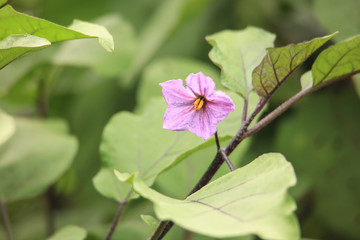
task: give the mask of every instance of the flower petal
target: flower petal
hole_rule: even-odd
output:
[[[231,112],[235,110],[235,106],[230,97],[225,93],[219,90],[220,91],[215,91],[212,95],[207,98],[207,104],[206,106],[208,111],[211,111],[214,118],[216,118],[217,123],[218,123],[226,118],[229,112]]]
[[[195,113],[194,116],[189,126],[188,130],[195,134],[196,135],[201,137],[205,140],[209,139],[214,133],[215,135],[217,125],[213,120],[211,115],[204,107]]]
[[[214,81],[209,77],[204,75],[204,74],[200,72],[196,74],[190,74],[186,79],[186,87],[192,91],[196,96],[203,96],[206,98],[211,95],[215,91],[216,87]]]
[[[165,99],[168,105],[188,105],[192,102],[193,102],[196,97],[195,96],[191,91],[192,90],[186,89],[183,85],[183,81],[180,79],[176,80],[172,80],[164,82],[159,84],[162,88],[162,92]]]
[[[193,105],[183,106],[168,105],[167,109],[164,116],[163,128],[165,129],[169,129],[173,131],[181,131],[188,130],[189,126],[189,125],[193,120],[195,113],[195,111]]]

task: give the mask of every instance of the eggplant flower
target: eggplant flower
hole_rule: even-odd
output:
[[[209,77],[200,72],[196,74],[190,74],[186,79],[186,87],[183,86],[183,79],[171,80],[161,83],[162,91],[164,97],[167,104],[167,108],[164,117],[163,128],[172,130],[173,131],[183,131],[188,130],[196,135],[201,137],[205,140],[211,137],[217,130],[217,125],[227,117],[228,113],[234,111],[235,106],[230,97],[225,93],[221,91],[215,91],[216,87],[214,81]]]

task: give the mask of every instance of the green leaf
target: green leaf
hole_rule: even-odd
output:
[[[210,59],[221,68],[221,81],[223,85],[230,89],[235,91],[243,97],[245,98],[252,89],[251,81],[252,77],[251,75],[253,70],[262,60],[266,53],[266,48],[272,47],[275,39],[275,35],[258,28],[252,27],[247,27],[245,30],[237,31],[226,30],[206,37],[206,39],[213,47],[209,54]]]
[[[313,85],[312,71],[308,71],[306,72],[302,75],[300,79],[301,87],[302,90],[312,87]]]
[[[47,240],[82,240],[86,238],[87,234],[86,230],[85,230],[82,228],[75,226],[70,226],[72,225],[64,227],[51,236],[52,237],[47,238]]]
[[[149,215],[140,215],[143,221],[148,225],[150,229],[150,230],[151,235],[156,229],[158,224],[158,222],[153,216]]]
[[[59,127],[55,127],[50,120],[46,122],[35,120],[16,118],[15,121],[16,130],[13,136],[6,142],[0,146],[0,174],[1,178],[0,185],[0,197],[3,201],[8,202],[33,197],[43,192],[46,188],[57,180],[57,179],[70,165],[76,152],[77,146],[76,139],[66,133],[59,131]]]
[[[1,145],[5,142],[14,134],[15,130],[15,122],[13,118],[11,116],[0,110],[0,145]]]
[[[33,48],[47,46],[52,44],[47,39],[31,35],[23,35],[17,34],[19,35],[11,35],[0,41],[0,50],[4,50],[12,48],[22,47],[26,47]]]
[[[315,86],[323,82],[329,81],[334,79],[341,78],[360,72],[360,35],[352,38],[345,41],[339,43],[328,48],[319,54],[312,67],[313,77]]]
[[[284,47],[276,48],[271,48],[267,49],[267,53],[260,65],[255,68],[252,74],[253,79],[252,80],[253,86],[259,96],[264,98],[265,97],[273,94],[273,93],[287,78],[294,70],[298,67],[313,53],[320,47],[329,40],[337,33],[335,33],[330,35],[319,38],[316,38],[310,41],[297,44],[291,44]]]
[[[83,67],[90,67],[94,69],[96,73],[106,77],[118,77],[130,68],[134,55],[136,49],[137,43],[132,25],[120,16],[116,14],[108,14],[94,21],[98,24],[107,28],[113,35],[116,46],[116,50],[113,54],[109,54],[98,47],[95,41],[90,41],[86,39],[75,41],[66,42],[60,49],[54,58],[54,63],[58,65],[67,65]]]
[[[0,69],[7,65],[12,61],[21,56],[50,45],[57,42],[74,39],[85,38],[98,38],[100,45],[102,45],[105,50],[112,52],[114,47],[112,37],[104,27],[97,25],[76,20],[74,22],[69,28],[63,27],[45,20],[29,16],[15,11],[9,4],[0,9],[0,27],[2,30],[0,34]]]
[[[163,195],[146,186],[146,184],[136,176],[128,179],[137,193],[153,202],[156,215],[162,220],[170,220],[174,222],[185,229],[206,235],[220,238],[252,234],[256,234],[262,238],[271,239],[299,239],[299,227],[297,221],[293,212],[296,207],[294,202],[286,192],[289,187],[295,185],[296,181],[294,171],[290,163],[280,154],[274,153],[270,153],[259,157],[249,164],[225,175],[214,181],[188,197],[184,200],[178,200]]]

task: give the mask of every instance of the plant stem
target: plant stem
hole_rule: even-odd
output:
[[[3,221],[5,230],[7,235],[8,240],[12,240],[14,239],[13,237],[11,225],[9,216],[7,210],[5,202],[3,202],[0,198],[0,208]]]
[[[110,227],[107,234],[104,239],[105,240],[110,240],[118,223],[120,217],[124,208],[124,207],[128,201],[133,191],[132,189],[126,196],[124,200],[120,202],[118,209]]]
[[[166,231],[167,226],[170,225],[169,230],[172,226],[174,224],[170,221],[160,221],[160,222],[157,228],[152,235],[148,240],[151,240],[162,239],[163,236],[161,236],[166,234],[168,230]]]
[[[235,168],[230,160],[226,154],[224,150],[225,149],[219,149],[219,151],[223,159],[224,159],[230,170],[230,171],[234,171],[235,169]]]
[[[223,149],[221,149],[219,140],[217,132],[215,132],[215,138],[217,147],[217,151],[221,153],[221,155],[224,159],[228,166],[230,170],[230,171],[234,171],[235,169],[235,168],[230,160],[225,153]]]

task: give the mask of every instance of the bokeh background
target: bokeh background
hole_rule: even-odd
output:
[[[0,108],[16,116],[37,117],[38,85],[42,78],[51,78],[52,86],[49,95],[49,117],[67,119],[71,132],[79,140],[79,148],[72,165],[50,189],[39,197],[10,203],[8,207],[15,239],[44,239],[51,229],[48,218],[53,219],[54,229],[70,224],[81,226],[88,230],[88,239],[103,239],[117,208],[118,203],[101,195],[95,190],[92,179],[101,167],[99,145],[103,128],[112,115],[120,111],[139,111],[139,102],[147,102],[150,96],[161,91],[158,85],[147,88],[153,79],[158,82],[185,77],[191,72],[203,71],[215,79],[219,79],[220,71],[208,58],[210,46],[205,40],[205,36],[227,29],[242,29],[250,25],[262,28],[277,35],[276,46],[300,42],[335,32],[341,32],[328,44],[333,44],[360,33],[360,0],[265,0],[108,0],[14,0],[11,4],[16,10],[66,26],[70,25],[74,18],[105,25],[115,38],[115,54],[107,54],[94,40],[78,40],[58,45],[29,55],[15,61],[0,71]],[[253,136],[245,154],[238,161],[240,165],[246,164],[261,154],[269,152],[281,152],[294,166],[298,179],[298,184],[290,190],[298,205],[297,213],[304,238],[335,240],[351,240],[360,239],[360,93],[359,80],[355,77],[332,85],[309,96],[294,106],[262,131]],[[146,239],[150,231],[138,215],[145,213],[152,214],[152,205],[142,198],[130,203],[126,208],[113,239]],[[299,79],[302,73],[310,69],[317,53],[295,72],[273,97],[266,111],[269,112],[300,89]],[[176,182],[169,187],[162,187],[161,181],[166,181],[166,173],[155,183],[155,188],[178,197],[185,197]],[[211,239],[183,232],[180,228],[175,228],[167,239]],[[0,239],[5,239],[4,229],[0,227]],[[49,207],[53,215],[49,217]],[[188,172],[183,177],[192,175]]]

